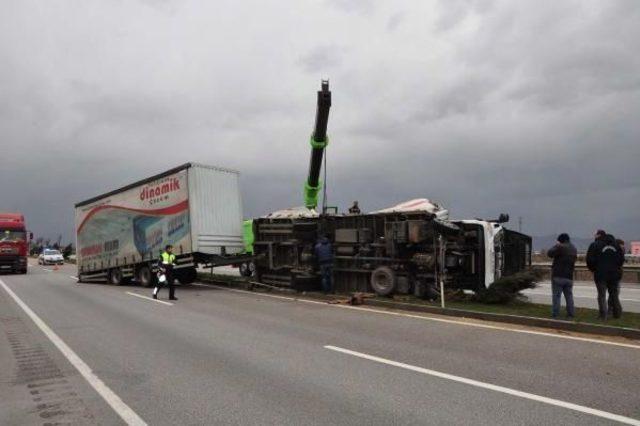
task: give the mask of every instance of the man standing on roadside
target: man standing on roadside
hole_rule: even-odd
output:
[[[321,274],[321,279],[322,289],[325,294],[332,293],[333,290],[332,285],[333,253],[332,246],[329,240],[326,236],[323,236],[315,246],[314,250]]]
[[[599,318],[603,320],[607,320],[608,305],[610,304],[614,318],[620,318],[622,313],[622,309],[619,298],[619,286],[622,276],[622,266],[624,262],[624,255],[615,238],[611,235],[607,234],[599,230],[596,234],[596,241],[590,245],[586,259],[589,270],[593,272],[598,294]],[[609,304],[607,303],[607,291],[609,297]]]
[[[561,299],[563,293],[566,302],[567,318],[574,318],[575,312],[573,297],[573,281],[574,269],[577,256],[577,251],[574,245],[570,241],[569,234],[563,233],[558,236],[556,245],[548,251],[548,256],[553,259],[551,279],[552,281],[552,317],[557,318],[559,314]]]

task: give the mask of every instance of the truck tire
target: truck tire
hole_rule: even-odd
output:
[[[242,276],[246,277],[250,277],[254,275],[256,268],[255,263],[251,261],[249,262],[244,262],[240,264],[239,271],[241,275]]]
[[[137,280],[139,284],[143,287],[152,287],[155,283],[155,277],[151,270],[151,269],[148,265],[144,265],[138,269],[137,276]]]
[[[109,282],[114,285],[122,285],[123,283],[123,275],[122,270],[118,268],[114,268],[109,271]]]
[[[176,277],[181,284],[191,284],[195,282],[197,278],[197,272],[195,268],[191,267],[187,268],[186,268],[179,270]]]
[[[371,274],[370,283],[375,293],[381,296],[387,296],[391,294],[395,291],[396,285],[396,279],[395,272],[391,268],[384,266],[375,269]]]

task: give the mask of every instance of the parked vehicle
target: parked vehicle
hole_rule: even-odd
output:
[[[75,205],[78,276],[81,281],[108,281],[117,285],[133,278],[143,286],[154,285],[157,258],[167,244],[173,245],[177,263],[174,276],[182,283],[191,283],[197,278],[196,266],[206,267],[242,263],[245,259],[242,254],[243,250],[242,207],[238,183],[239,175],[236,171],[193,163],[189,163],[79,203]]]
[[[28,253],[28,238],[32,240],[32,233],[27,234],[26,226],[24,216],[19,213],[0,213],[0,271],[5,272],[11,272],[25,274],[27,273],[28,265],[27,259]]]
[[[64,264],[64,258],[62,254],[59,250],[53,249],[46,249],[46,247],[38,257],[38,264],[43,265],[60,265]]]

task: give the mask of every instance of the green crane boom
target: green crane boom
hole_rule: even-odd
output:
[[[304,186],[304,203],[307,208],[314,209],[318,206],[318,196],[322,186],[320,179],[320,173],[324,156],[324,151],[328,143],[327,128],[329,114],[329,110],[331,106],[331,93],[329,89],[329,80],[323,80],[321,84],[321,90],[317,92],[317,107],[314,131],[310,140],[311,148],[311,154],[309,168],[309,174]]]

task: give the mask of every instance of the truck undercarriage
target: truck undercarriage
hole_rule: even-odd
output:
[[[257,265],[257,279],[265,284],[287,287],[301,291],[320,288],[313,247],[320,236],[326,236],[332,242],[334,249],[334,290],[341,292],[375,292],[382,295],[395,293],[414,294],[422,298],[432,295],[442,279],[446,288],[477,290],[484,288],[503,275],[509,275],[524,269],[530,264],[531,237],[503,228],[499,223],[484,221],[444,221],[427,212],[379,213],[356,215],[327,215],[314,218],[271,219],[267,218],[254,220],[255,243],[254,248],[256,255],[261,255]]]

